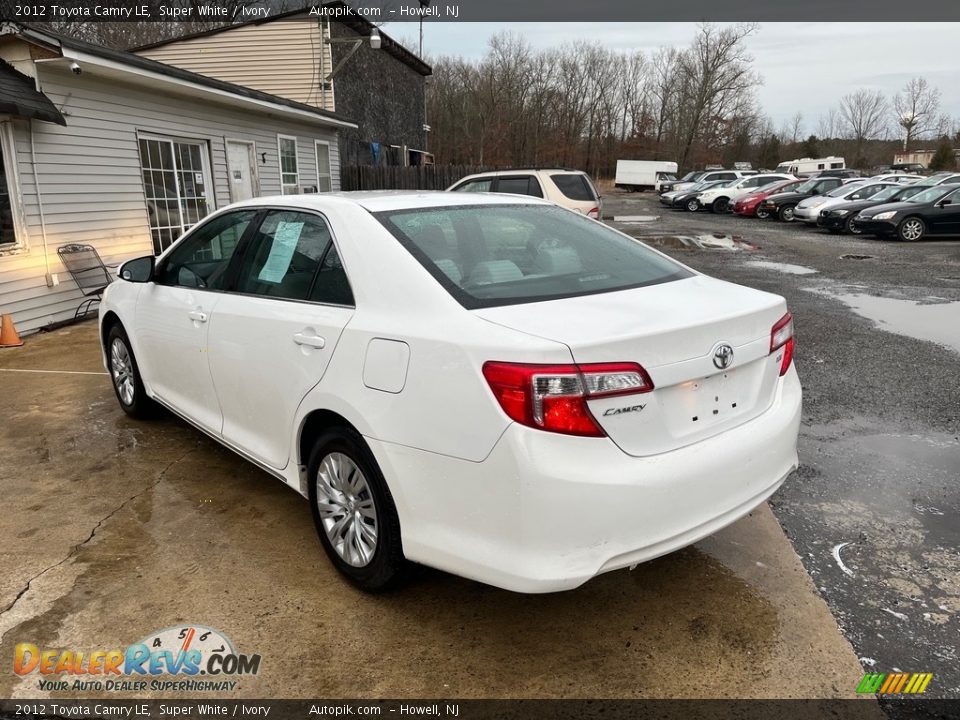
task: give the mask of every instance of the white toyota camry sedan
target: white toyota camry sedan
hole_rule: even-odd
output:
[[[161,256],[128,261],[105,293],[99,314],[104,360],[123,411],[144,418],[163,406],[308,497],[321,542],[335,567],[364,590],[382,590],[401,579],[411,561],[515,591],[546,592],[573,588],[600,573],[637,564],[693,543],[738,519],[766,500],[796,467],[802,390],[793,363],[793,322],[782,297],[709,278],[603,224],[534,198],[483,194],[394,192],[333,194],[260,198],[231,205],[202,220]]]

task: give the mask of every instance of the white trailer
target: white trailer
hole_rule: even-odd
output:
[[[777,171],[794,175],[806,174],[826,170],[846,169],[845,160],[843,157],[830,156],[823,158],[808,158],[796,159],[779,163],[777,167]]]
[[[678,168],[677,162],[634,160],[617,160],[615,187],[635,191],[640,191],[649,189],[659,191],[661,183],[668,182],[675,182]]]

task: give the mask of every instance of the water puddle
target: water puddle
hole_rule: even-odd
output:
[[[748,266],[772,270],[787,274],[798,275],[806,275],[815,274],[819,271],[808,267],[793,264],[759,260],[752,260],[743,264]]]
[[[732,236],[719,233],[691,236],[650,236],[637,238],[648,244],[663,247],[692,250],[724,250],[737,251],[741,250],[756,251],[759,247],[742,239],[738,236]]]
[[[943,301],[936,299],[926,302],[897,298],[878,297],[861,293],[837,293],[824,289],[814,289],[810,291],[837,298],[859,315],[875,322],[880,329],[918,339],[936,343],[960,353],[960,301]]]

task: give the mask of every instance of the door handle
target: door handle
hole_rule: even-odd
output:
[[[196,310],[188,312],[188,317],[196,322],[203,323],[207,322],[208,318],[207,314],[199,310]]]
[[[319,349],[325,347],[325,339],[322,337],[314,335],[307,335],[303,333],[296,333],[293,336],[293,341],[299,345],[304,345]]]

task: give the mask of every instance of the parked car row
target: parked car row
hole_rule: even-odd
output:
[[[834,233],[869,234],[880,236],[895,236],[904,241],[916,241],[928,235],[960,235],[960,173],[944,172],[927,177],[905,174],[886,174],[870,178],[844,177],[825,172],[807,179],[775,174],[762,174],[732,180],[700,182],[679,191],[664,192],[660,202],[669,207],[696,211],[707,209],[717,213],[730,212],[742,217],[773,218],[780,221],[801,223]]]

